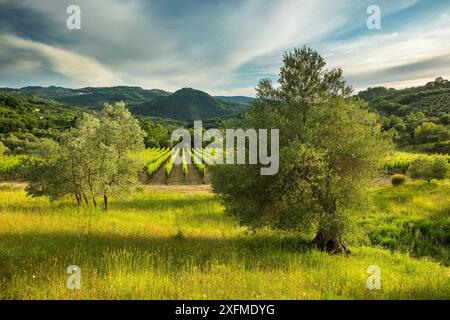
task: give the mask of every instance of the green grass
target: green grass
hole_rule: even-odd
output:
[[[348,257],[330,255],[310,248],[307,241],[294,234],[263,231],[253,234],[238,226],[233,218],[225,215],[222,208],[211,194],[205,193],[190,194],[186,193],[144,191],[135,193],[130,199],[112,199],[110,212],[77,207],[70,201],[51,202],[43,198],[29,199],[19,187],[4,185],[0,190],[0,298],[9,299],[224,299],[450,299],[450,270],[438,262],[429,257],[414,258],[403,252],[351,244],[352,255]],[[66,289],[66,268],[70,265],[80,265],[82,275],[81,290]],[[382,289],[369,291],[366,287],[367,275],[366,270],[369,265],[377,265],[381,267]],[[378,188],[376,193],[388,208],[392,200]],[[380,208],[365,217],[377,214],[384,218]],[[425,200],[429,191],[424,190],[422,194]],[[425,216],[434,214],[430,211]]]
[[[358,214],[354,216],[360,227],[366,231],[370,244],[377,245],[387,248],[409,252],[412,257],[429,257],[446,265],[450,265],[450,180],[425,182],[420,180],[398,186],[384,187],[378,187],[374,189],[374,197],[375,209],[371,212],[362,215]]]

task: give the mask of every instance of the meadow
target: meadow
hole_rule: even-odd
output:
[[[321,252],[311,246],[307,235],[263,230],[253,233],[238,225],[234,218],[227,216],[213,194],[188,187],[181,191],[176,188],[140,188],[128,198],[112,199],[109,212],[75,205],[71,199],[52,202],[45,198],[28,198],[21,184],[3,183],[0,187],[0,299],[450,299],[450,271],[448,267],[449,225],[450,202],[448,198],[450,183],[446,181],[428,183],[418,181],[399,186],[379,185],[373,187],[374,203],[372,210],[355,214],[353,229],[347,238],[352,252],[348,257]],[[81,269],[81,290],[68,290],[66,267],[77,264]],[[366,286],[368,276],[367,267],[374,264],[381,268],[381,290],[369,290]]]

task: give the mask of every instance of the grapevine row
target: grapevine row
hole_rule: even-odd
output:
[[[177,149],[173,149],[172,153],[171,151],[171,156],[165,168],[165,174],[166,178],[169,178],[172,172],[173,168],[174,162],[178,156],[180,149],[176,148]]]
[[[148,166],[147,167],[147,171],[149,176],[151,176],[155,174],[155,173],[161,166],[170,156],[172,152],[170,148],[166,148],[168,149],[161,149],[161,151],[154,154],[150,157]]]
[[[201,177],[204,177],[205,175],[206,167],[204,163],[202,163],[201,158],[196,154],[195,153],[195,149],[191,149],[193,150],[189,150],[189,152],[191,157],[191,161],[194,165],[197,171]]]

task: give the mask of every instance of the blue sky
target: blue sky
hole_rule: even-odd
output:
[[[126,0],[0,0],[0,86],[19,87],[30,85],[76,87],[126,85],[156,88],[173,91],[186,86],[203,90],[215,95],[254,95],[254,87],[261,78],[277,79],[283,53],[297,47],[308,45],[319,51],[325,58],[330,67],[342,67],[347,81],[358,91],[377,84],[400,88],[422,84],[439,76],[450,78],[450,1],[438,0],[351,0],[241,0],[170,0],[164,1]],[[66,25],[66,8],[74,3],[81,8],[81,30],[67,30]],[[381,30],[369,30],[366,26],[368,5],[378,5],[381,10]]]

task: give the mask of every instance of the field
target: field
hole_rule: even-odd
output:
[[[236,221],[224,213],[221,206],[206,186],[146,186],[137,190],[129,198],[112,199],[109,212],[76,206],[71,199],[50,203],[46,198],[28,198],[23,189],[23,184],[3,183],[0,188],[0,299],[270,299],[450,299],[450,270],[448,266],[450,186],[448,181],[427,183],[418,181],[398,187],[378,185],[373,188],[375,203],[373,209],[363,213],[355,213],[356,222],[348,239],[352,254],[348,257],[331,255],[316,250],[310,246],[307,237],[267,230],[253,233],[237,225]],[[365,286],[368,277],[367,268],[372,264],[381,267],[381,290],[370,290]],[[81,290],[66,289],[68,265],[78,265],[81,270]]]

